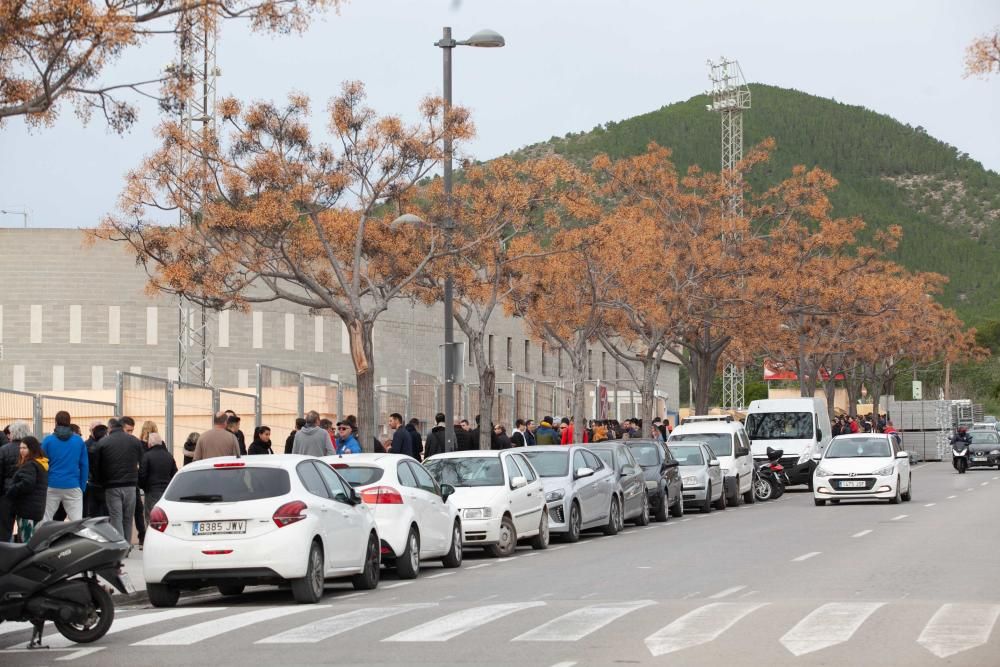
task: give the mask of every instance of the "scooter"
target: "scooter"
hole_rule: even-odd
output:
[[[953,446],[952,459],[953,467],[961,474],[965,473],[968,467],[968,445],[964,443],[957,443]]]
[[[756,498],[763,501],[780,498],[784,491],[784,487],[789,482],[783,467],[779,462],[784,450],[774,450],[768,446],[767,451],[768,461],[756,467],[756,477],[754,481],[754,490]]]
[[[45,621],[52,621],[59,633],[73,642],[88,643],[96,641],[106,634],[114,621],[114,604],[110,594],[98,581],[98,575],[123,594],[130,594],[135,590],[122,568],[129,546],[105,517],[67,522],[51,521],[41,524],[27,544],[0,544],[0,623],[7,621],[30,622],[35,627],[28,649],[47,648],[41,643]]]

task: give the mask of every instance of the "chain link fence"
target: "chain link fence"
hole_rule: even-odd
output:
[[[405,421],[407,417],[407,407],[406,403],[407,397],[405,393],[406,385],[378,385],[375,390],[377,418],[376,429],[378,437],[382,440],[390,436],[388,422],[389,416],[394,413],[402,415]]]
[[[272,442],[279,442],[279,437],[285,437],[295,428],[295,419],[305,414],[303,375],[298,372],[266,365],[257,364],[255,420],[256,424],[268,426],[272,432]]]
[[[40,436],[40,426],[36,426],[35,421],[36,412],[35,408],[36,398],[34,394],[8,389],[0,389],[0,429],[16,421],[22,421],[27,424]]]
[[[120,416],[128,416],[135,420],[138,430],[145,421],[151,421],[162,427],[161,433],[169,447],[174,443],[173,430],[173,383],[167,379],[122,371],[118,371],[116,381],[116,402]],[[176,448],[173,456],[178,457]]]
[[[439,412],[443,412],[443,384],[435,376],[417,371],[407,370],[406,396],[407,414],[403,414],[405,418],[416,418],[421,422],[417,429],[422,433],[428,431],[435,423],[434,417]]]
[[[85,399],[40,395],[37,402],[38,410],[36,417],[35,431],[41,436],[45,434],[52,433],[55,427],[55,417],[58,412],[65,411],[69,413],[73,423],[79,426],[84,437],[87,437],[90,423],[97,421],[106,424],[108,420],[116,415],[116,406],[114,402],[97,401]]]
[[[212,428],[215,409],[215,393],[212,387],[185,383],[175,382],[173,386],[172,417],[173,425],[172,429],[173,439],[168,444],[175,458],[180,466],[183,459],[183,445],[193,433],[198,435]]]

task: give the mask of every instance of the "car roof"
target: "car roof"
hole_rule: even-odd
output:
[[[447,452],[433,455],[430,459],[463,458],[469,458],[473,457],[486,458],[490,457],[497,458],[502,452],[498,450],[465,450],[461,451]]]
[[[888,439],[893,434],[879,433],[850,433],[836,436],[834,439],[839,440],[862,439],[881,438]]]
[[[341,462],[349,465],[353,463],[363,463],[385,465],[404,459],[416,460],[409,456],[404,454],[382,453],[355,453],[357,454],[337,455],[330,455],[322,457],[322,460],[326,462]]]
[[[721,421],[700,421],[696,422],[682,424],[674,428],[671,434],[696,434],[703,433],[707,434],[728,433],[735,433],[744,428],[740,422],[736,421],[729,422]]]
[[[526,451],[518,452],[519,453],[527,454],[535,452],[552,452],[557,451],[564,452],[574,448],[580,449],[581,445],[536,445],[529,447],[523,449]]]
[[[236,463],[241,463],[246,467],[265,467],[290,469],[295,467],[300,462],[308,460],[321,460],[313,456],[293,454],[276,454],[264,456],[238,456],[214,457],[191,462],[180,469],[178,473],[197,470],[212,469],[221,463],[231,464]]]

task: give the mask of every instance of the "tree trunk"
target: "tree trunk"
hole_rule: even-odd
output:
[[[586,356],[586,342],[584,339],[578,347],[571,359],[573,371],[572,413],[571,417],[573,426],[573,443],[582,443],[586,420],[585,415],[585,389],[587,377]]]
[[[648,353],[643,360],[643,380],[640,386],[640,391],[642,406],[641,416],[643,427],[642,431],[645,436],[653,438],[653,422],[654,414],[656,381],[658,377],[661,361],[658,354],[654,351],[653,353]]]
[[[828,410],[828,414],[832,420],[835,414],[835,403],[836,387],[835,372],[829,372],[828,377],[829,379],[824,382],[824,389],[826,397],[826,402]]]
[[[871,368],[871,385],[870,394],[872,401],[872,407],[873,421],[877,422],[877,417],[879,413],[879,404],[882,393],[882,380],[879,376],[878,370],[879,362],[874,362]]]
[[[694,396],[695,414],[700,415],[707,414],[710,406],[712,384],[721,352],[714,353],[710,350],[699,349],[690,351],[688,359],[688,365]]]
[[[479,331],[466,331],[472,348],[473,357],[476,361],[479,384],[479,399],[477,408],[479,440],[475,448],[487,450],[491,448],[492,424],[493,407],[496,389],[495,380],[495,368],[487,358],[483,344],[483,333]]]
[[[348,329],[351,353],[355,369],[357,387],[359,443],[363,452],[373,452],[376,427],[377,411],[375,400],[375,373],[373,359],[373,322],[355,320],[345,323]]]

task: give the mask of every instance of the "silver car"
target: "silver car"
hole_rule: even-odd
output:
[[[580,446],[536,446],[518,450],[529,460],[541,477],[549,514],[549,528],[551,533],[560,534],[566,542],[578,542],[582,530],[607,525],[616,485],[616,475],[596,454]]]
[[[684,504],[699,508],[704,514],[710,512],[712,508],[722,510],[726,508],[726,500],[720,464],[710,447],[705,442],[685,441],[682,443],[668,443],[669,450],[679,462],[679,470],[682,477]]]

